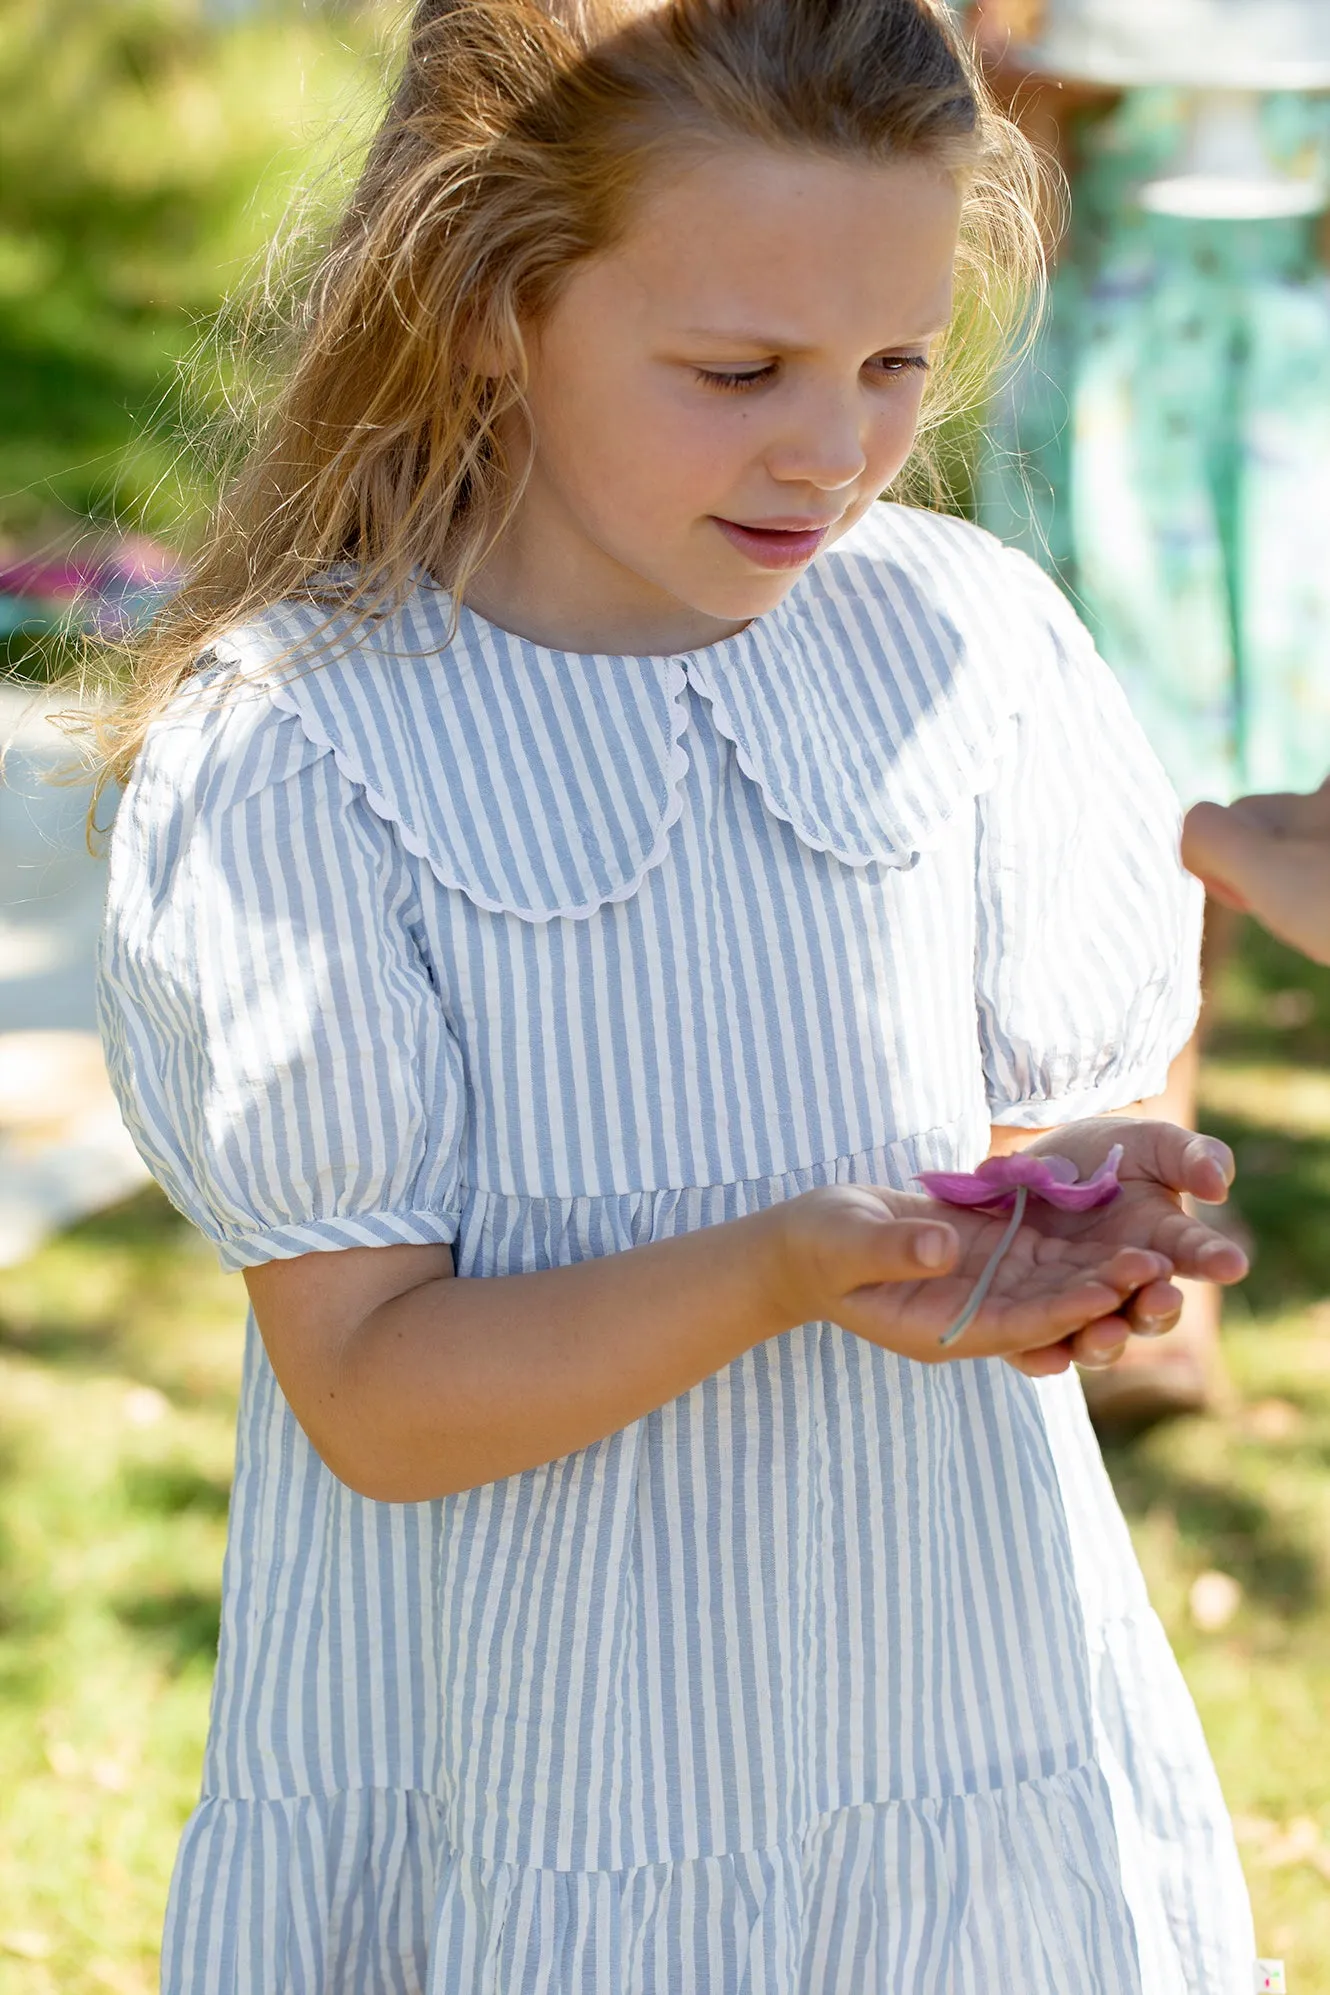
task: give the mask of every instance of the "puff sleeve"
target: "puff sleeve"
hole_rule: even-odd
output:
[[[129,1129],[150,1168],[173,1202],[215,1242],[228,1269],[343,1246],[451,1242],[457,1227],[457,1159],[464,1113],[463,1065],[420,947],[412,875],[390,830],[294,719],[250,693],[219,702],[197,687],[153,727],[121,805],[112,842],[108,905],[100,968],[100,1005],[110,1073]]]
[[[1113,676],[1061,592],[1023,555],[1004,551],[1012,617],[1027,647],[1029,669],[1011,743],[992,788],[980,800],[978,842],[977,1005],[991,1117],[998,1124],[1030,1130],[1116,1109],[1163,1091],[1170,1062],[1193,1031],[1199,1004],[1198,960],[1203,895],[1182,869],[1178,853],[1180,814],[1175,794]]]

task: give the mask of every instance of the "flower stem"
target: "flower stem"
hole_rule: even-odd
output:
[[[1020,1228],[1028,1200],[1028,1187],[1022,1185],[1016,1189],[1015,1200],[1009,1223],[978,1279],[967,1303],[960,1314],[938,1340],[944,1348],[958,1341],[980,1312],[999,1269]]]

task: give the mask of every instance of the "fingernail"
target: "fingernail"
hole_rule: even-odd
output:
[[[949,1245],[948,1236],[937,1228],[928,1228],[916,1234],[914,1242],[914,1256],[919,1265],[931,1268],[940,1267],[947,1257]]]

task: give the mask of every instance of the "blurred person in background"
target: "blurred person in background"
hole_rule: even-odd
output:
[[[1203,881],[1212,897],[1257,919],[1279,939],[1322,964],[1330,966],[1330,779],[1312,794],[1250,795],[1225,808],[1207,800],[1194,806],[1185,820],[1183,862]]]
[[[1324,265],[1330,131],[1330,7],[1325,0],[978,0],[971,23],[993,73],[1029,132],[1057,153],[1071,180],[1071,216],[1036,345],[993,409],[976,491],[978,518],[1007,542],[1025,547],[1061,580],[1092,629],[1184,801],[1312,786],[1330,765],[1330,566],[1324,555],[1330,507],[1330,285]],[[1218,1381],[1219,1291],[1195,1288],[1178,1332],[1162,1346],[1137,1345],[1114,1374],[1085,1382],[1100,1425],[1133,1424],[1207,1405]],[[1161,1112],[1190,1125],[1194,1117],[1200,1032],[1176,1065]],[[1223,900],[1209,908],[1206,964],[1212,976],[1231,928]]]

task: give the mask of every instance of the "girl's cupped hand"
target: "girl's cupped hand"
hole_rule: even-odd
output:
[[[832,1319],[855,1334],[924,1362],[998,1356],[1033,1378],[1061,1373],[1073,1362],[1096,1367],[1114,1362],[1132,1332],[1158,1336],[1174,1326],[1183,1303],[1173,1275],[1223,1284],[1240,1281],[1248,1267],[1242,1249],[1186,1209],[1184,1198],[1218,1205],[1226,1198],[1234,1164],[1225,1144],[1167,1123],[1105,1116],[1055,1130],[1031,1145],[1028,1154],[1067,1156],[1089,1178],[1117,1143],[1123,1148],[1118,1199],[1080,1214],[1032,1200],[979,1314],[958,1345],[943,1348],[938,1341],[963,1308],[1007,1225],[1007,1218],[865,1186],[829,1187],[794,1200],[786,1210],[790,1280],[808,1282],[806,1316]],[[921,1221],[942,1240],[936,1274],[924,1272],[917,1256]]]
[[[1129,1312],[1142,1300],[1162,1319],[1175,1320],[1183,1298],[1168,1284],[1174,1262],[1158,1247],[1094,1232],[1064,1233],[1032,1222],[1021,1226],[998,1270],[981,1309],[959,1344],[944,1348],[939,1341],[966,1305],[1007,1225],[1009,1216],[943,1206],[929,1199],[862,1185],[840,1185],[804,1194],[784,1206],[781,1278],[789,1291],[784,1312],[801,1320],[830,1319],[857,1336],[923,1363],[999,1356],[1032,1378],[1064,1372],[1072,1362],[1101,1366],[1120,1354],[1133,1327]],[[924,1242],[936,1236],[937,1258],[929,1269]]]
[[[1029,1156],[1056,1154],[1068,1157],[1084,1173],[1100,1164],[1115,1143],[1124,1151],[1118,1174],[1121,1193],[1112,1203],[1082,1214],[1032,1202],[1028,1221],[1045,1236],[1096,1244],[1103,1251],[1128,1245],[1166,1255],[1176,1276],[1228,1286],[1246,1275],[1249,1261],[1240,1246],[1190,1211],[1185,1200],[1217,1205],[1225,1202],[1234,1174],[1233,1154],[1220,1140],[1160,1121],[1105,1117],[1077,1123],[1048,1133],[1029,1146]],[[1154,1332],[1171,1327],[1151,1306],[1148,1294],[1132,1309],[1133,1328]]]

